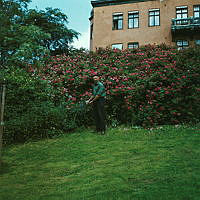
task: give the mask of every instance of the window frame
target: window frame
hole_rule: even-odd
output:
[[[196,39],[195,41],[195,45],[198,45],[199,47],[200,43],[200,39]]]
[[[113,13],[112,16],[112,30],[123,30],[123,17],[123,13]],[[119,29],[120,23],[121,21],[121,26]],[[120,18],[121,16],[122,18]]]
[[[180,40],[182,39],[176,41],[176,45],[178,48],[178,50],[182,50],[189,47],[189,41],[187,40]],[[181,45],[178,45],[178,42],[181,42]],[[184,45],[184,42],[187,42],[187,45]]]
[[[112,50],[116,49],[121,50],[123,50],[123,43],[115,43],[111,45]],[[121,48],[120,48],[114,47],[116,48],[112,47],[115,45],[121,45]]]
[[[127,48],[130,49],[135,49],[139,48],[139,42],[130,42],[127,44]],[[134,47],[131,48],[128,46],[131,45]],[[137,46],[136,48],[135,46],[136,44]]]
[[[193,14],[194,18],[200,18],[200,4],[198,5],[194,5],[193,8]],[[199,8],[199,10],[197,11],[195,11],[195,7]],[[195,17],[195,13],[198,13],[199,16]]]
[[[188,24],[188,20],[184,20],[182,19],[187,19],[188,17],[188,6],[180,6],[176,7],[176,15],[177,23],[176,21],[177,25],[184,25]],[[183,15],[185,15],[186,13],[187,17],[183,17]],[[184,12],[182,11],[186,10],[186,12]],[[180,11],[182,12],[178,13],[178,11]],[[178,15],[179,15],[182,17],[178,17]]]
[[[183,19],[188,18],[188,6],[177,6],[176,8],[176,19]],[[178,18],[177,16],[178,14],[182,14],[181,15],[181,18]],[[182,15],[185,14],[187,14],[187,17],[183,17]],[[185,8],[187,12],[183,13],[185,12],[182,12]],[[182,11],[180,12],[182,13],[177,13],[178,10]]]
[[[161,9],[158,8],[154,9],[149,9],[148,14],[148,26],[151,27],[160,26],[160,10]],[[158,17],[159,19],[158,20],[159,24],[157,26],[156,21],[156,17]],[[151,24],[151,20],[150,20],[153,16],[153,20],[154,22],[152,26]],[[157,11],[159,14],[156,14]],[[153,15],[150,14],[153,13]]]
[[[128,29],[132,29],[139,28],[139,11],[129,11],[128,14]],[[132,20],[132,25],[134,26],[130,27],[131,22],[130,24],[130,20]],[[137,26],[135,26],[135,20],[137,20]]]

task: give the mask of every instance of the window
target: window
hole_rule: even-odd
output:
[[[200,45],[200,40],[195,40],[195,44],[197,45]]]
[[[114,44],[112,45],[112,49],[118,49],[122,50],[123,49],[123,45],[120,43],[116,44]]]
[[[176,7],[176,18],[179,19],[176,23],[178,24],[176,25],[183,25],[188,24],[188,20],[183,20],[188,17],[188,7],[186,6],[182,6],[180,7]]]
[[[128,49],[134,49],[139,48],[139,43],[137,42],[131,42],[133,43],[128,43]]]
[[[188,46],[189,48],[189,42],[185,40],[178,40],[176,43],[179,51],[180,50],[187,48]]]
[[[176,18],[179,19],[187,18],[188,16],[188,7],[186,6],[182,6],[180,7],[176,7]]]
[[[149,10],[149,26],[160,26],[160,10],[158,9],[153,9]]]
[[[200,18],[200,5],[195,5],[194,8],[194,17],[196,18]]]
[[[123,14],[121,13],[116,13],[114,14],[113,15],[113,30],[119,30],[123,29]]]
[[[139,11],[135,11],[131,12],[128,12],[128,28],[130,29],[134,28],[138,28],[139,26]]]

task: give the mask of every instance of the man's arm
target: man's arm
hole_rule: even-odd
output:
[[[91,96],[89,100],[86,101],[86,104],[90,104],[97,100],[99,97],[100,99],[100,95],[95,95],[97,96]]]
[[[89,99],[89,100],[86,101],[86,104],[92,103],[92,100],[96,97],[92,95]]]
[[[92,103],[97,100],[100,96],[101,95],[97,95],[90,101],[88,102],[91,103]]]

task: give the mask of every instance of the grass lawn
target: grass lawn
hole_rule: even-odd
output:
[[[54,139],[49,139],[36,142],[32,142],[21,145],[15,145],[4,148],[3,153],[3,159],[4,163],[0,173],[0,200],[200,200],[200,127],[174,126],[165,126],[156,129],[148,130],[135,127],[136,128],[121,127],[109,129],[106,135],[98,135],[93,133],[89,130],[85,130],[70,134]]]

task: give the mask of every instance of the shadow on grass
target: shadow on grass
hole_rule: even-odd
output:
[[[4,161],[1,161],[0,168],[0,175],[5,174],[10,172],[10,169],[9,164]]]

